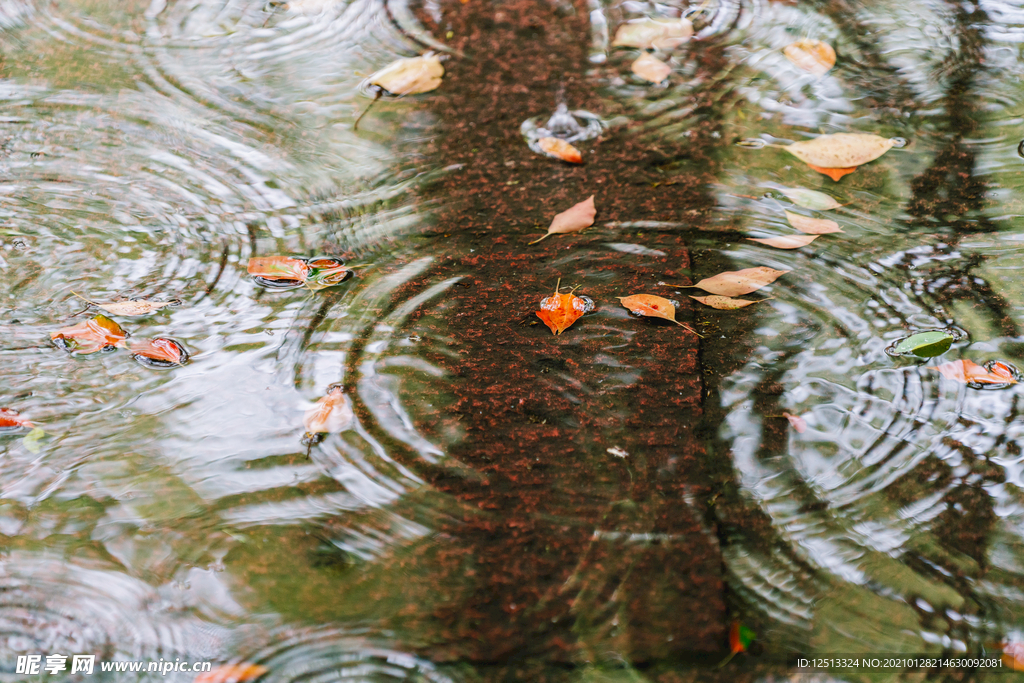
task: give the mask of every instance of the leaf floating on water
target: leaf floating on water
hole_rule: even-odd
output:
[[[790,424],[797,433],[804,433],[807,428],[807,423],[802,417],[785,412],[782,415],[788,420]]]
[[[1017,383],[1016,374],[1013,368],[1001,362],[991,362],[983,366],[979,365],[968,359],[964,359],[930,367],[939,371],[945,378],[967,384],[992,385],[1007,385]]]
[[[944,331],[928,331],[914,334],[898,342],[887,351],[894,355],[905,355],[910,354],[928,358],[940,355],[949,349],[957,337],[952,332]]]
[[[777,248],[784,249],[796,249],[807,245],[817,238],[817,235],[788,235],[769,238],[746,238],[746,239]]]
[[[102,315],[98,315],[92,319],[82,322],[70,327],[51,333],[51,340],[60,347],[74,354],[89,354],[124,345],[127,334],[117,323]]]
[[[541,150],[547,155],[570,163],[581,164],[583,160],[580,150],[569,143],[559,138],[553,137],[542,137],[537,143]]]
[[[830,177],[833,181],[838,182],[843,177],[856,171],[858,167],[842,168],[827,168],[816,166],[812,164],[807,164],[811,169]]]
[[[322,433],[335,433],[343,431],[351,425],[354,419],[354,413],[349,400],[339,385],[329,389],[326,395],[320,398],[314,406],[307,410],[304,416],[304,425],[307,432],[311,434]]]
[[[828,72],[836,63],[836,54],[833,48],[828,43],[815,39],[801,39],[785,47],[783,51],[786,57],[796,66],[817,76],[821,76]]]
[[[563,295],[558,292],[560,281],[559,279],[554,294],[541,300],[540,307],[536,314],[551,330],[553,334],[558,335],[570,326],[584,314],[593,310],[593,303],[588,299],[576,296],[571,292]]]
[[[593,194],[588,199],[581,202],[555,216],[546,234],[535,241],[529,243],[530,245],[535,244],[553,234],[566,234],[580,231],[587,227],[593,225],[596,213]]]
[[[655,84],[660,83],[666,79],[673,70],[668,64],[648,53],[644,53],[634,61],[631,68],[633,73],[642,79]]]
[[[344,262],[339,259],[331,257],[315,257],[305,261],[309,269],[303,283],[310,291],[316,291],[339,284],[350,278],[354,274],[353,270],[345,266]]]
[[[703,279],[691,287],[699,288],[714,294],[730,297],[751,293],[775,281],[782,275],[791,271],[785,270],[778,270],[766,267],[756,267],[737,271],[726,271],[710,278]]]
[[[675,306],[672,301],[659,296],[647,294],[638,294],[625,297],[617,297],[623,306],[636,315],[665,319],[685,328],[690,331],[696,333],[690,326],[675,319]]]
[[[860,166],[878,158],[887,152],[896,144],[895,140],[869,134],[838,133],[822,135],[812,140],[800,141],[783,147],[790,153],[820,172],[825,173],[824,169],[842,170],[848,173]]]
[[[405,95],[418,94],[431,91],[440,86],[445,72],[439,56],[429,53],[418,57],[399,59],[369,77],[369,81],[372,85],[376,85],[393,95]]]
[[[75,296],[108,312],[113,315],[132,316],[146,315],[167,306],[176,305],[180,302],[174,301],[161,301],[131,300],[119,302],[101,303],[90,300],[72,291]]]
[[[250,258],[247,268],[247,273],[262,284],[288,281],[299,287],[304,282],[309,272],[309,267],[304,259],[282,256],[271,256],[269,257],[256,257]]]
[[[839,208],[843,205],[832,197],[824,193],[804,188],[782,188],[781,192],[794,203],[802,207],[814,210],[830,210]]]
[[[246,683],[255,679],[268,672],[267,667],[255,664],[240,663],[218,666],[209,671],[201,674],[195,678],[194,683]]]
[[[690,298],[717,310],[735,310],[764,301],[769,299],[751,300],[737,299],[719,295],[699,296],[692,296],[691,294]]]
[[[818,219],[802,216],[785,210],[785,215],[792,226],[800,231],[808,234],[817,235],[843,232],[839,225],[834,221],[826,219]]]
[[[141,363],[150,367],[167,367],[182,366],[188,361],[189,355],[182,345],[172,339],[162,338],[135,340],[129,342],[128,347],[134,358]]]
[[[31,429],[35,426],[30,420],[20,415],[16,410],[8,408],[0,408],[0,432],[27,428]]]
[[[46,433],[42,428],[34,427],[22,440],[22,444],[30,453],[37,454],[42,450],[42,444],[40,443],[43,437],[45,437]]]
[[[683,17],[676,19],[643,19],[629,22],[620,26],[615,35],[611,47],[631,47],[643,49],[648,49],[652,48],[670,50],[688,41],[693,34],[693,27],[691,22]]]

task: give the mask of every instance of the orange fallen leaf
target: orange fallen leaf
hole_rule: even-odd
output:
[[[793,428],[798,433],[804,433],[807,428],[807,423],[802,417],[785,412],[782,414],[789,422]]]
[[[566,234],[580,231],[587,227],[593,225],[596,213],[593,194],[588,199],[581,202],[555,216],[546,234],[537,240],[529,243],[530,245],[535,244],[553,234]]]
[[[942,376],[948,379],[968,384],[1013,384],[1017,383],[1014,370],[1008,365],[998,362],[990,362],[985,366],[979,365],[968,359],[964,359],[929,367],[938,370]]]
[[[819,76],[824,75],[836,64],[836,54],[833,48],[827,43],[814,39],[801,39],[785,47],[783,51],[786,57],[795,65],[800,68]]]
[[[262,665],[241,663],[218,666],[209,671],[201,674],[195,678],[194,683],[244,683],[255,679],[267,673],[268,669]]]
[[[19,414],[18,411],[8,408],[0,408],[0,431],[5,430],[9,430],[23,428],[31,428],[35,426],[31,421]]]
[[[778,270],[766,267],[756,267],[734,271],[726,271],[710,278],[706,278],[689,287],[699,288],[714,294],[730,297],[751,293],[773,282],[782,275],[791,271],[785,270]]]
[[[843,232],[839,225],[834,221],[826,219],[817,219],[803,216],[785,210],[785,215],[792,226],[802,232],[815,235],[827,234],[839,232]]]
[[[764,301],[768,300],[769,298],[758,300],[745,300],[716,295],[702,296],[692,296],[691,294],[690,298],[698,301],[712,308],[720,310],[734,310]]]
[[[745,238],[751,241],[782,249],[794,249],[806,246],[819,236],[817,235],[788,235],[769,238]]]
[[[541,150],[547,155],[571,163],[578,164],[582,164],[582,156],[580,150],[567,142],[559,138],[549,136],[541,138],[537,143]]]
[[[571,292],[563,295],[558,292],[560,282],[559,278],[554,294],[541,300],[540,305],[540,310],[536,311],[536,315],[550,328],[553,334],[558,335],[570,326],[585,313],[593,309],[593,304],[586,299],[576,296]]]
[[[623,306],[636,315],[665,319],[685,328],[690,331],[696,333],[690,326],[675,319],[675,306],[672,301],[659,296],[647,294],[639,294],[623,297],[617,297]]]
[[[102,315],[98,315],[91,319],[51,333],[51,340],[61,348],[75,354],[88,354],[124,345],[127,334],[117,323]]]
[[[1001,659],[1004,666],[1011,671],[1024,672],[1024,643],[1019,642],[1015,643],[1001,643],[1002,655]]]
[[[172,339],[162,338],[135,340],[129,342],[128,347],[134,358],[146,365],[158,367],[182,366],[188,361],[189,355],[182,345]]]
[[[322,433],[335,433],[343,431],[350,426],[354,418],[354,413],[349,400],[339,385],[329,388],[325,396],[321,397],[314,406],[307,410],[304,416],[304,425],[307,432],[311,434]]]
[[[672,69],[668,64],[650,54],[645,52],[633,62],[631,68],[632,72],[640,78],[655,84],[660,83],[666,79],[671,73]]]
[[[843,177],[856,171],[858,167],[857,166],[845,168],[829,168],[817,166],[813,164],[808,163],[808,166],[813,170],[829,177],[834,181],[838,182]]]
[[[310,270],[308,263],[303,259],[283,256],[271,256],[269,257],[256,257],[250,258],[247,268],[247,273],[262,284],[288,282],[300,286],[306,279]]]

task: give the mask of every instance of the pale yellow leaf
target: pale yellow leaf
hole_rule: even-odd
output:
[[[769,238],[747,238],[748,240],[753,241],[780,249],[795,249],[805,246],[817,238],[817,235],[788,235]]]
[[[755,300],[747,300],[731,298],[726,296],[713,295],[703,296],[691,296],[689,297],[698,301],[712,308],[720,310],[734,310],[739,309],[768,299]]]
[[[422,93],[434,90],[441,84],[444,73],[444,68],[438,55],[429,54],[417,57],[399,59],[371,76],[369,80],[371,84],[376,85],[394,95],[406,95]]]
[[[703,279],[693,286],[715,294],[731,297],[750,293],[772,283],[782,275],[791,271],[785,270],[778,270],[766,267],[757,267],[734,271],[726,271],[710,278]]]
[[[673,49],[688,41],[693,33],[693,27],[691,22],[686,18],[672,19],[652,19],[648,18],[630,22],[622,25],[618,28],[612,43],[612,47],[633,47],[643,49]]]
[[[98,307],[114,315],[131,316],[145,315],[177,302],[164,302],[137,300],[129,301],[117,302],[102,304],[97,304]]]
[[[563,234],[577,232],[593,224],[596,212],[593,194],[589,198],[558,214],[554,218],[546,234],[530,244],[534,244],[553,234]]]
[[[633,62],[631,67],[634,74],[643,79],[652,83],[660,83],[668,77],[672,70],[670,66],[664,62],[650,54],[645,52]]]
[[[793,64],[802,69],[819,76],[824,75],[836,64],[836,54],[833,48],[827,43],[814,39],[801,39],[784,48],[784,54]]]
[[[792,226],[800,231],[808,234],[817,235],[843,232],[839,225],[834,221],[826,219],[818,219],[807,217],[787,211],[784,213]]]
[[[869,162],[881,156],[894,146],[895,140],[869,134],[837,133],[822,135],[814,139],[790,144],[784,148],[802,161],[810,165],[827,169],[851,169]]]

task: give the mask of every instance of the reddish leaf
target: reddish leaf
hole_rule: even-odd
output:
[[[311,434],[340,432],[348,428],[354,419],[354,414],[350,402],[340,386],[336,386],[329,389],[326,395],[319,399],[317,403],[305,413],[304,424],[306,431]]]
[[[557,282],[554,294],[541,300],[540,305],[540,310],[536,311],[536,315],[550,328],[553,334],[558,335],[570,326],[585,313],[593,309],[593,304],[587,299],[578,297],[571,293],[563,294],[558,293],[559,286]]]
[[[197,676],[193,683],[243,683],[256,679],[269,671],[266,667],[255,664],[240,663],[219,666]]]
[[[996,362],[989,363],[987,367],[979,365],[970,360],[964,359],[930,367],[939,371],[945,378],[967,384],[1015,384],[1017,380],[1013,369],[1004,363]]]
[[[829,168],[817,166],[812,164],[807,164],[811,169],[827,176],[837,182],[843,177],[856,171],[858,167],[836,168]]]
[[[21,416],[17,411],[9,408],[0,408],[0,430],[8,430],[22,428],[30,428],[34,427],[33,423],[26,418]]]
[[[78,354],[88,354],[100,351],[110,347],[123,346],[126,338],[127,334],[117,323],[102,315],[98,315],[92,319],[77,324],[51,333],[51,339],[59,346],[70,352]]]
[[[162,367],[183,365],[188,359],[188,353],[179,343],[173,340],[164,338],[156,338],[154,339],[145,339],[129,342],[128,347],[136,359],[147,365]]]

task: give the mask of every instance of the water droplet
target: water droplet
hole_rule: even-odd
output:
[[[894,137],[889,139],[893,142],[893,148],[901,148],[905,147],[908,143],[906,139],[901,137]]]

